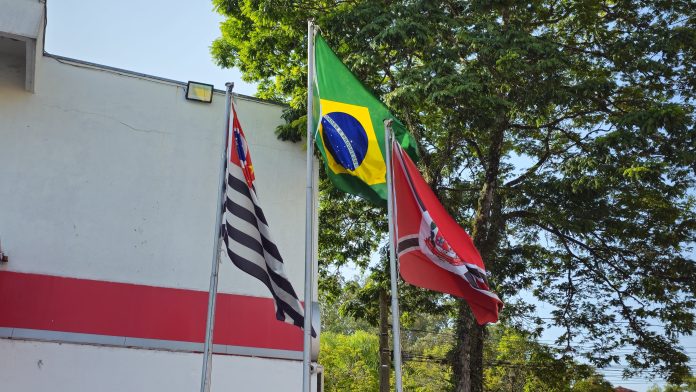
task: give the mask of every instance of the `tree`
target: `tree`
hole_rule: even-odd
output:
[[[378,377],[377,373],[379,361],[376,348],[378,343],[376,335],[361,331],[357,331],[350,335],[335,334],[331,332],[323,333],[321,338],[320,359],[325,369],[325,391],[330,392],[346,391],[357,392],[371,392],[378,389]]]
[[[327,380],[327,390],[372,390],[377,384],[388,391],[393,380],[388,370],[391,368],[390,361],[383,361],[377,357],[386,354],[388,360],[392,352],[388,343],[383,346],[381,340],[385,335],[376,333],[374,325],[378,323],[377,317],[371,304],[374,292],[380,292],[371,276],[364,280],[355,280],[342,283],[340,296],[332,299],[323,298],[329,303],[324,303],[322,325],[323,329],[320,361],[325,367],[325,376]],[[403,382],[408,391],[435,392],[447,390],[449,386],[451,373],[450,368],[441,360],[451,348],[451,331],[446,325],[451,316],[444,312],[434,315],[412,317],[411,311],[402,312],[403,342],[405,357]],[[358,384],[358,380],[352,378],[355,372],[372,365],[375,360],[379,363],[360,380],[360,386],[348,386]],[[379,377],[386,376],[386,381],[376,379],[379,368]],[[357,370],[349,369],[352,363],[356,363]],[[383,365],[387,370],[386,374],[381,372]],[[328,332],[329,338],[325,341],[324,336]],[[353,317],[352,314],[359,314],[360,318]]]
[[[403,120],[421,144],[421,170],[447,209],[470,231],[492,275],[492,285],[509,305],[504,316],[514,323],[534,309],[514,296],[524,289],[555,307],[552,320],[535,320],[565,328],[560,340],[573,352],[600,366],[619,361],[613,350],[628,344],[636,349],[624,358],[635,372],[649,371],[677,382],[689,374],[688,358],[677,345],[678,337],[693,332],[696,285],[694,261],[689,258],[696,227],[693,195],[695,156],[694,108],[696,77],[696,18],[691,0],[636,0],[433,1],[289,0],[215,0],[216,9],[226,16],[221,37],[213,43],[212,52],[219,65],[240,68],[246,80],[260,82],[258,96],[288,102],[287,124],[278,130],[281,138],[298,141],[303,133],[306,77],[306,20],[314,17],[328,42],[353,72]],[[482,391],[484,328],[476,325],[466,303],[460,302],[452,367],[457,391]],[[577,344],[594,346],[589,352],[579,352]]]
[[[557,349],[536,342],[530,334],[511,327],[499,325],[490,331],[490,338],[486,343],[484,353],[484,362],[488,365],[484,373],[484,390],[488,392],[531,392],[536,391],[559,392],[612,392],[613,388],[607,381],[590,366],[577,363],[561,355]]]
[[[319,227],[319,289],[326,294],[328,299],[336,299],[344,288],[342,282],[341,268],[348,266],[364,270],[368,268],[371,254],[375,251],[383,239],[387,224],[383,209],[371,205],[360,199],[342,193],[332,186],[327,178],[322,174],[319,184],[320,202]],[[320,173],[324,171],[322,166]]]
[[[369,269],[369,274],[364,280],[346,282],[340,290],[345,295],[344,302],[340,304],[340,311],[344,316],[364,320],[372,326],[377,326],[379,330],[380,378],[380,391],[390,391],[391,351],[389,344],[390,318],[390,290],[388,255],[386,245],[381,252],[381,257],[378,263]],[[442,296],[434,293],[403,284],[399,284],[400,316],[402,328],[427,321],[429,330],[433,330],[436,326],[441,329],[451,313],[451,304],[442,300]],[[413,341],[414,337],[407,333],[402,333],[402,343],[406,346]],[[424,391],[440,383],[435,382],[421,388]],[[448,383],[449,378],[445,377],[442,382]]]
[[[687,378],[681,383],[677,385],[671,384],[666,385],[664,389],[660,388],[659,386],[655,385],[653,387],[649,388],[647,392],[696,392],[696,377],[691,376]]]
[[[419,323],[406,327],[404,331],[407,338],[404,344],[405,353],[403,367],[405,391],[432,392],[448,391],[452,388],[451,380],[452,376],[451,367],[445,359],[452,346],[452,328],[443,328],[435,323],[433,319],[426,316],[419,318]]]
[[[610,383],[599,376],[595,376],[587,379],[581,380],[576,383],[572,389],[573,392],[612,392],[615,390]]]

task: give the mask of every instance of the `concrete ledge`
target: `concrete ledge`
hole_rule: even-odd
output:
[[[24,42],[25,72],[25,78],[24,82],[25,90],[33,93],[35,90],[35,85],[37,56],[43,52],[43,36],[45,20],[45,2],[41,2],[37,0],[0,0],[0,36]]]
[[[0,0],[0,29],[0,33],[33,39],[38,39],[41,31],[41,27],[44,21],[44,3],[34,0]]]
[[[136,338],[121,336],[114,336],[65,332],[57,331],[0,327],[0,338],[39,341],[107,346],[141,349],[146,349],[168,351],[201,353],[203,349],[203,343],[176,341],[168,340]],[[302,361],[302,351],[296,351],[214,344],[213,349],[214,354],[233,355]]]

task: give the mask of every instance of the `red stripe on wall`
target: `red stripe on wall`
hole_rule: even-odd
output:
[[[42,275],[0,271],[0,327],[20,328],[180,341],[202,343],[204,339],[208,296],[208,292]],[[303,342],[301,329],[276,320],[273,299],[229,294],[218,294],[215,322],[214,343],[218,344],[297,351],[302,351]]]

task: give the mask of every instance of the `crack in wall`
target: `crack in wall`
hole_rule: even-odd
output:
[[[138,128],[120,120],[117,118],[103,113],[91,112],[72,108],[65,108],[59,105],[45,105],[46,107],[50,107],[58,109],[64,112],[73,112],[95,116],[105,118],[118,123],[134,131],[144,133],[153,133],[169,135],[172,133],[170,132],[164,131],[157,129]]]

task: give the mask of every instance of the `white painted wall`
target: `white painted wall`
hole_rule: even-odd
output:
[[[32,391],[111,392],[135,392],[146,391],[189,392],[199,390],[202,355],[198,354],[53,343],[6,340],[0,338],[0,390],[18,392]],[[272,391],[300,391],[302,387],[302,362],[256,358],[217,355],[213,357],[212,392],[231,391],[257,392]]]
[[[36,67],[36,92],[27,92],[21,83],[0,83],[0,239],[10,262],[0,264],[2,270],[207,291],[211,264],[222,134],[224,127],[224,94],[215,93],[212,105],[187,101],[181,84],[51,57],[38,57]],[[8,339],[0,339],[0,391],[191,391],[199,388],[202,354]],[[278,141],[274,132],[281,121],[282,106],[239,97],[236,108],[251,148],[260,200],[285,263],[286,272],[301,299],[304,291],[305,154],[304,145]],[[302,362],[215,354],[213,362],[213,391],[296,391],[301,389]],[[219,292],[270,297],[266,286],[238,270],[226,258],[221,265]],[[0,61],[0,76],[18,72],[11,61]]]
[[[184,87],[170,83],[120,74],[116,72],[65,63],[54,58],[42,57],[37,78],[37,92],[32,94],[15,87],[0,86],[0,237],[11,262],[0,268],[16,271],[208,291],[218,173],[224,112],[224,95],[215,94],[212,105],[184,100]],[[238,98],[238,113],[251,147],[259,196],[279,248],[286,261],[286,271],[301,299],[303,294],[305,191],[305,153],[302,145],[279,141],[273,131],[281,121],[282,106]],[[220,292],[269,297],[267,289],[254,279],[240,272],[228,261],[221,266]]]

